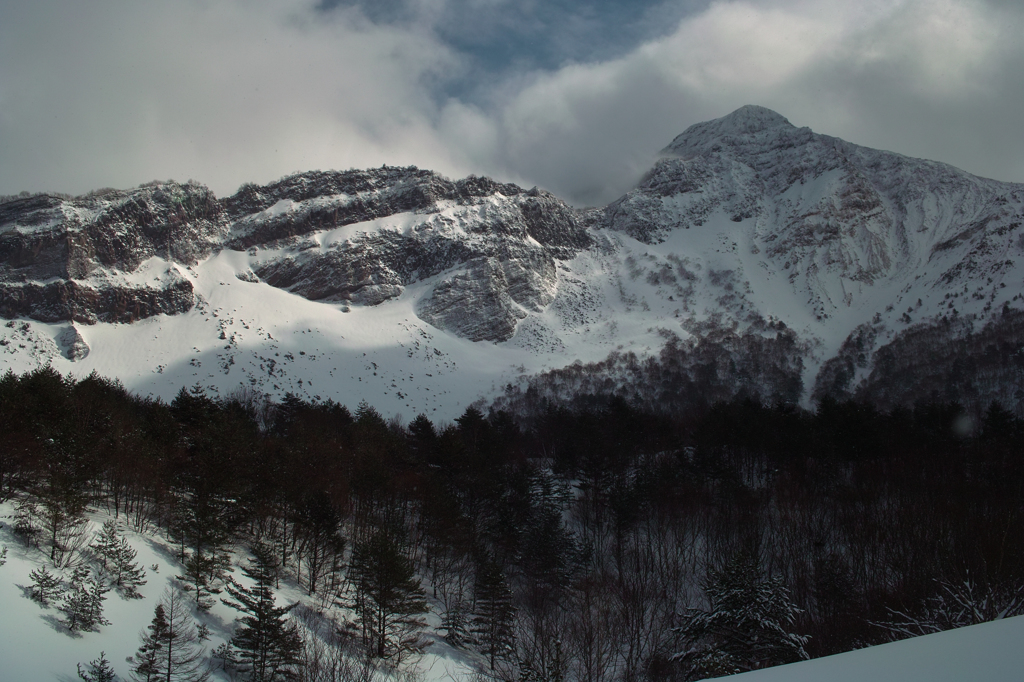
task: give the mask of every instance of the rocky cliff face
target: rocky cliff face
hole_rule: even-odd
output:
[[[0,203],[0,316],[27,317],[47,322],[74,321],[89,324],[99,321],[127,323],[159,313],[176,314],[192,308],[192,285],[173,268],[153,273],[142,265],[155,257],[169,263],[194,264],[219,245],[224,231],[223,211],[212,193],[201,185],[165,183],[125,191],[107,190],[74,199],[44,195]]]
[[[245,185],[233,196],[219,200],[200,184],[156,183],[125,191],[104,190],[81,197],[31,196],[0,202],[0,316],[63,325],[49,343],[27,331],[11,336],[2,352],[54,353],[89,364],[100,353],[86,328],[97,323],[130,323],[158,315],[216,318],[221,368],[229,375],[236,352],[232,340],[251,328],[217,316],[205,302],[228,281],[205,273],[209,263],[231,264],[229,277],[351,312],[406,305],[423,340],[440,329],[458,341],[489,342],[496,357],[535,358],[535,370],[585,361],[586,386],[643,386],[637,376],[662,376],[663,392],[653,401],[692,404],[672,392],[755,393],[787,399],[884,395],[897,402],[915,393],[886,387],[886,372],[906,382],[917,357],[930,356],[928,391],[975,400],[1016,393],[963,382],[963,364],[988,343],[1000,357],[1024,357],[1015,315],[1024,305],[1024,186],[978,178],[943,164],[873,150],[794,126],[776,112],[748,105],[720,119],[695,125],[674,139],[639,186],[607,207],[577,210],[546,192],[476,177],[454,180],[416,167],[301,173],[264,186]],[[250,384],[279,386],[269,351],[279,341],[264,329],[253,362],[271,378],[252,375]],[[599,362],[612,350],[665,365],[636,372],[629,362]],[[991,370],[992,384],[1006,384],[1006,374]],[[630,381],[612,378],[614,372],[636,374]]]
[[[217,249],[250,251],[253,277],[308,299],[373,306],[400,295],[408,284],[439,276],[436,290],[420,307],[425,320],[472,340],[506,340],[527,310],[538,311],[551,302],[556,284],[554,260],[568,258],[591,243],[575,211],[548,193],[473,177],[454,182],[427,170],[388,167],[376,170],[299,174],[265,187],[246,185],[235,195],[220,202],[202,185],[168,183],[119,192],[111,190],[77,198],[38,196],[6,202],[0,210],[0,315],[45,321],[128,322],[154,315],[181,313],[193,307],[191,283],[180,272]]]
[[[436,279],[433,290],[417,308],[423,320],[471,340],[503,341],[511,337],[525,310],[539,311],[551,302],[556,285],[554,260],[568,258],[591,243],[575,211],[548,193],[474,177],[455,182],[418,169],[385,169],[332,174],[319,173],[293,177],[267,188],[246,187],[225,203],[234,219],[226,247],[252,250],[254,274],[261,280],[311,299],[374,306],[400,295],[410,283]]]

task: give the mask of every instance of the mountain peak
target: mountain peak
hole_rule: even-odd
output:
[[[726,116],[693,125],[673,140],[661,153],[665,155],[682,155],[708,142],[725,138],[757,134],[770,129],[794,127],[783,115],[765,107],[747,104],[741,107]]]
[[[782,115],[772,110],[762,106],[747,104],[724,116],[709,123],[716,123],[723,129],[728,128],[743,133],[752,133],[770,128],[783,126],[792,127],[791,123]]]

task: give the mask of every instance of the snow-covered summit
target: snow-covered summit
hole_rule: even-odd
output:
[[[774,111],[765,107],[747,104],[723,117],[693,125],[674,139],[671,143],[659,153],[663,156],[678,156],[685,157],[718,144],[729,144],[738,136],[753,135],[775,129],[795,128],[786,118]]]
[[[819,396],[841,386],[840,395],[870,379],[873,350],[908,335],[948,337],[947,331],[925,331],[939,324],[972,330],[1017,307],[1020,291],[1021,226],[1024,221],[1024,186],[979,178],[944,164],[872,149],[796,127],[770,109],[748,106],[720,119],[693,126],[673,141],[639,186],[606,209],[606,225],[650,245],[676,242],[695,257],[733,273],[755,293],[732,313],[737,320],[754,310],[802,328],[804,338],[821,340],[825,373],[813,379],[813,368],[804,379],[816,383]],[[931,387],[932,397],[962,399],[945,378]],[[836,385],[836,367],[829,359],[842,345],[859,360],[845,359]],[[877,375],[869,381],[888,381]]]

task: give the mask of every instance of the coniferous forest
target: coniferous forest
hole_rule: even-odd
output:
[[[364,402],[353,411],[332,401],[310,403],[291,396],[278,403],[243,389],[223,399],[184,387],[170,404],[137,396],[96,374],[77,381],[46,368],[0,379],[0,498],[18,509],[12,529],[24,543],[38,545],[58,569],[83,545],[80,529],[89,510],[103,509],[125,526],[163,538],[179,555],[183,593],[167,595],[146,635],[157,646],[184,608],[201,610],[222,599],[242,612],[232,651],[220,651],[251,679],[366,680],[366,660],[401,669],[438,636],[478,657],[480,678],[507,680],[693,680],[770,666],[1024,612],[1024,422],[995,404],[976,420],[955,404],[925,404],[883,413],[866,404],[823,400],[814,411],[745,399],[668,415],[642,410],[617,397],[569,407],[549,403],[525,416],[470,407],[452,424],[384,417]],[[116,568],[118,590],[133,590],[132,555],[111,529],[100,554]],[[272,591],[281,580],[295,581],[308,597],[298,605],[275,607]],[[97,604],[103,596],[83,581],[83,604]],[[137,663],[141,680],[149,671],[145,639]],[[427,618],[441,622],[427,634]],[[188,661],[187,641],[177,651]]]

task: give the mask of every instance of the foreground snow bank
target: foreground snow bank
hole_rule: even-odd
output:
[[[816,659],[743,674],[728,678],[737,682],[1005,682],[1024,680],[1024,615]]]

